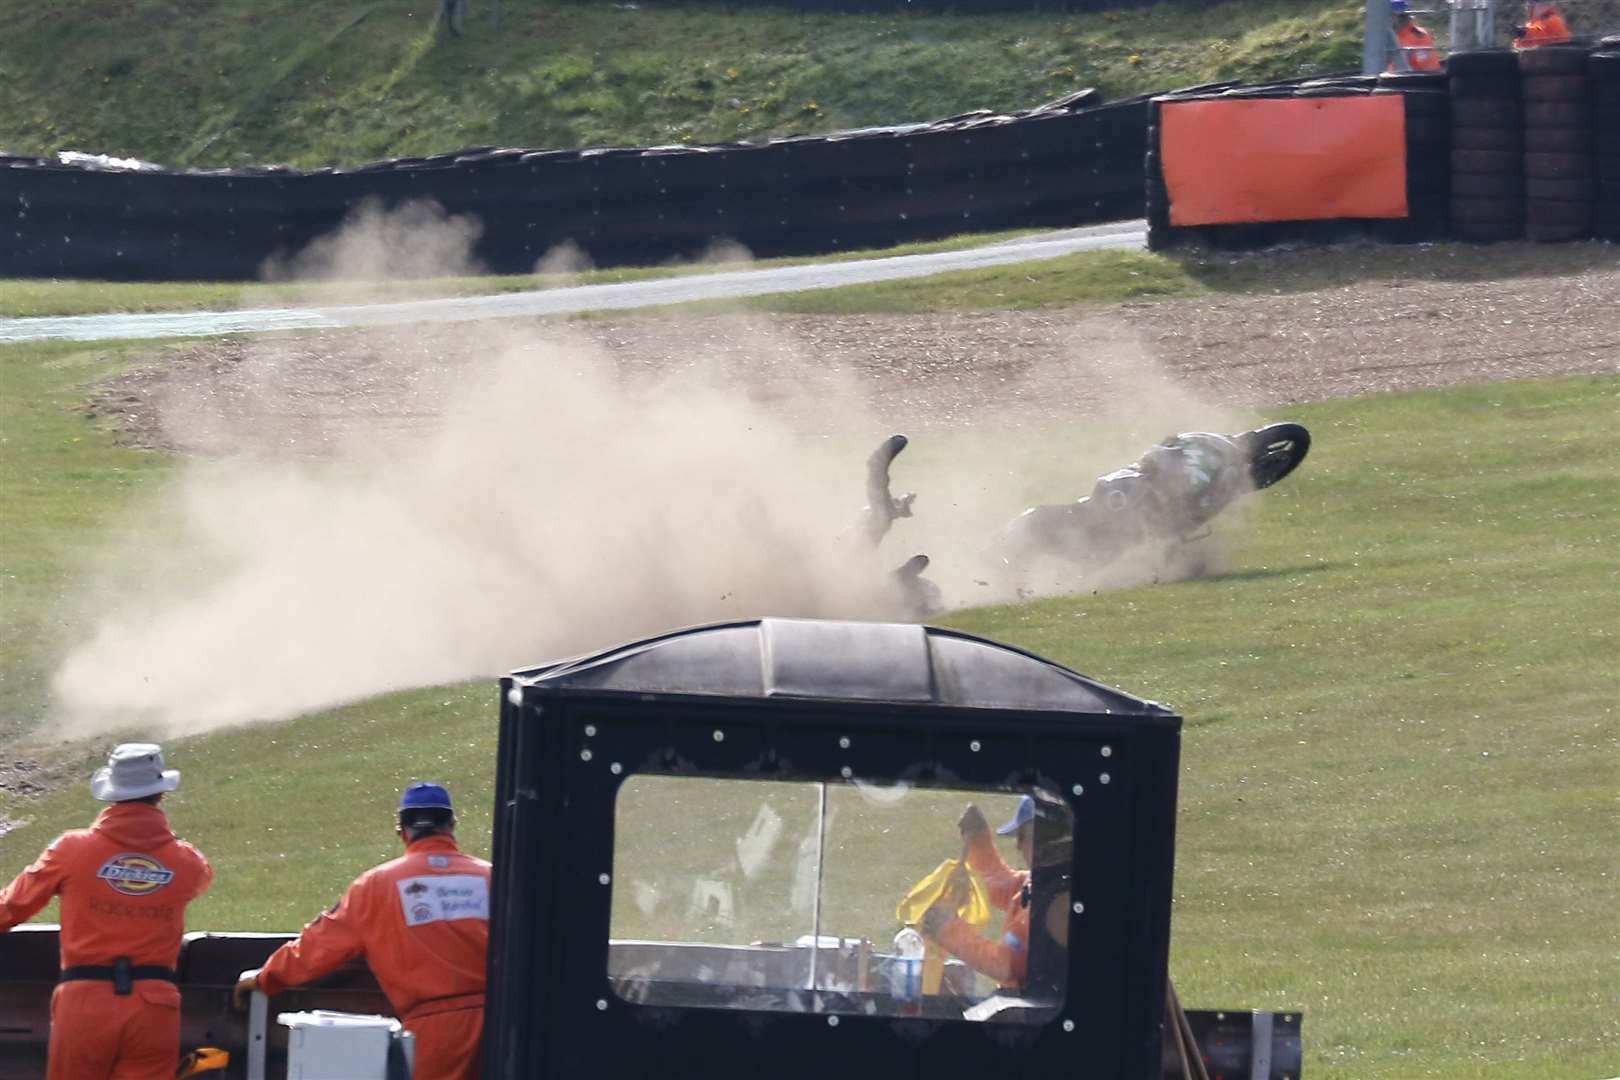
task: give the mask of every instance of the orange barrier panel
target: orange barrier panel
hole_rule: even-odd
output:
[[[1407,218],[1404,103],[1400,94],[1345,97],[1206,100],[1162,103],[1160,119],[1160,154],[1170,201],[1169,221],[1176,226],[1345,218]]]

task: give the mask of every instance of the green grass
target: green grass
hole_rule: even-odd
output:
[[[1224,78],[1258,79],[1356,68],[1362,21],[1354,0],[1172,0],[1128,13],[838,14],[696,3],[660,6],[578,2],[504,3],[498,32],[475,3],[466,38],[444,38],[431,25],[437,3],[340,0],[314,6],[289,0],[222,0],[204,6],[179,0],[60,0],[0,6],[0,73],[9,93],[0,117],[0,149],[40,155],[68,149],[136,156],[176,166],[232,166],[276,161],[308,167],[490,144],[547,147],[703,143],[938,118],[977,108],[1016,109],[1089,85],[1112,97]]]
[[[1425,276],[1455,281],[1550,278],[1590,270],[1620,268],[1620,255],[1601,243],[1552,245],[1497,244],[1486,250],[1467,244],[1438,244],[1416,248],[1358,245],[1258,253],[1095,251],[1044,260],[863,285],[666,307],[671,314],[744,309],[797,314],[913,314],[973,310],[1022,310],[1226,292],[1295,292]],[[993,233],[813,258],[779,258],[740,264],[707,264],[584,271],[580,273],[424,279],[409,281],[238,285],[182,282],[134,283],[20,280],[0,283],[0,317],[309,306],[493,293],[643,280],[670,276],[957,250],[997,242],[1024,233]]]
[[[1612,435],[1620,378],[1578,377],[1375,397],[1290,408],[1316,435],[1312,456],[1298,474],[1258,499],[1255,525],[1221,577],[954,614],[947,622],[1033,649],[1126,690],[1169,702],[1185,715],[1172,972],[1192,1006],[1304,1009],[1308,1074],[1342,1080],[1419,1077],[1584,1080],[1614,1073],[1620,1009],[1611,968],[1620,937],[1615,921],[1616,638],[1620,633],[1620,454]],[[395,693],[298,720],[172,740],[168,751],[187,779],[170,806],[178,828],[213,857],[217,887],[190,911],[194,927],[290,930],[329,902],[353,875],[393,850],[388,817],[394,791],[414,776],[444,779],[462,802],[468,847],[487,850],[496,715],[492,682]],[[121,353],[16,345],[3,350],[5,658],[8,717],[36,685],[58,599],[76,571],[75,555],[141,486],[161,480],[163,458],[109,448],[90,421],[66,411]],[[878,847],[863,824],[883,817],[846,793],[830,839],[828,930],[890,934],[896,890],[953,852],[954,806],[909,802]],[[688,825],[651,802],[654,826],[640,833],[647,881],[673,897],[731,866],[730,844],[763,799],[688,806]],[[52,795],[0,806],[30,823],[0,838],[0,877],[18,870],[58,829],[86,821],[95,808],[78,782]],[[785,867],[771,861],[737,898],[747,913],[783,895]],[[784,820],[779,858],[791,858],[803,833],[803,808],[788,794],[772,801]],[[54,768],[80,777],[108,740],[59,751]],[[626,932],[669,926],[624,908]],[[710,847],[653,842],[709,831]],[[1078,429],[1043,436],[1077,445],[1092,434]]]

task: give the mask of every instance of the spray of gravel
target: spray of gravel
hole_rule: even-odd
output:
[[[950,606],[1007,600],[1023,592],[1071,591],[1176,574],[1174,567],[1144,565],[1096,584],[1056,570],[1046,582],[1000,580],[985,550],[995,525],[1029,502],[1078,498],[1094,478],[1176,427],[1211,426],[1212,411],[1181,390],[1130,340],[1105,323],[1076,324],[1070,361],[1022,378],[1002,406],[989,399],[969,427],[922,438],[895,466],[896,489],[921,491],[916,518],[900,521],[880,552],[870,551],[857,528],[865,453],[898,424],[868,374],[813,354],[760,315],[668,321],[682,362],[639,366],[587,331],[554,324],[484,324],[468,329],[378,331],[245,342],[157,385],[163,443],[186,453],[177,477],[110,529],[97,571],[87,576],[88,632],[58,667],[49,733],[66,739],[133,727],[179,734],[298,714],[386,691],[487,675],[680,625],[760,614],[899,619],[913,614],[885,570],[923,550]],[[1082,391],[1093,423],[1004,434],[1029,396]],[[377,235],[344,238],[348,252],[384,247],[394,220],[381,217]],[[470,233],[441,219],[450,261],[464,257]],[[431,231],[436,222],[416,216],[411,227]]]

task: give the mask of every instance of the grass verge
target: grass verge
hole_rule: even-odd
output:
[[[1128,690],[1170,702],[1187,716],[1179,825],[1173,970],[1185,1001],[1199,1006],[1304,1009],[1309,1073],[1341,1080],[1422,1076],[1587,1080],[1613,1071],[1620,1012],[1610,972],[1620,934],[1614,922],[1616,635],[1620,633],[1620,570],[1612,543],[1620,524],[1620,455],[1611,436],[1620,378],[1579,376],[1313,404],[1290,411],[1316,433],[1314,454],[1297,476],[1259,498],[1255,524],[1225,574],[1201,580],[956,613],[948,622],[1032,649]],[[388,816],[394,791],[413,776],[445,779],[461,799],[469,847],[487,848],[495,711],[492,680],[394,694],[297,720],[175,740],[169,751],[187,779],[171,806],[178,827],[215,859],[219,883],[191,912],[194,926],[290,929],[327,904],[353,875],[391,850]],[[9,589],[21,568],[31,590],[9,606],[7,622],[46,626],[68,570],[51,543],[88,531],[124,497],[125,453],[102,446],[81,418],[20,428],[7,416],[6,470],[35,490],[25,532],[4,534]],[[953,820],[925,801],[895,823],[889,870],[848,876],[835,909],[843,933],[891,934],[894,887],[949,855]],[[58,406],[118,355],[35,347],[5,351],[7,403],[20,389]],[[84,822],[95,809],[79,784],[42,799],[7,804],[27,825],[0,837],[0,875],[16,871],[60,828]],[[643,833],[646,881],[684,898],[705,854],[654,841],[674,835],[661,817]],[[739,835],[734,805],[689,808],[723,842]],[[5,684],[27,674],[12,641],[6,642]],[[79,770],[104,747],[75,746]]]
[[[1258,79],[1356,68],[1360,56],[1361,18],[1354,0],[1172,0],[1124,12],[955,14],[902,10],[838,13],[695,2],[665,5],[580,3],[502,4],[499,29],[491,25],[488,2],[474,4],[464,38],[445,36],[435,26],[436,0],[404,4],[343,0],[314,6],[289,0],[230,0],[201,6],[184,0],[146,0],[112,6],[97,0],[60,0],[48,5],[0,6],[0,68],[8,87],[7,107],[0,111],[0,148],[19,155],[78,150],[144,158],[175,166],[218,167],[277,162],[312,167],[489,145],[544,147],[705,143],[940,118],[977,108],[1020,109],[1088,85],[1114,97],[1226,78]]]
[[[443,277],[380,281],[228,282],[122,282],[61,279],[11,279],[0,282],[0,317],[68,316],[114,312],[139,313],[202,310],[323,306],[504,293],[590,285],[601,285],[674,277],[963,250],[1030,235],[1038,230],[1011,230],[959,236],[865,251],[755,260],[744,259],[553,273]]]

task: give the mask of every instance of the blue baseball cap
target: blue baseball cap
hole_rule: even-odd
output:
[[[431,808],[453,810],[449,793],[443,786],[431,783],[419,782],[409,785],[400,796],[399,807],[400,812],[415,809],[427,809]]]
[[[1390,0],[1391,9],[1393,13],[1407,13],[1409,10],[1408,0]]]
[[[1032,821],[1035,815],[1035,807],[1033,797],[1026,795],[1021,797],[1012,818],[996,830],[998,835],[1009,835],[1015,833],[1019,827]]]

